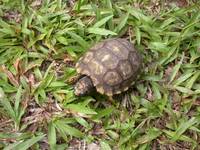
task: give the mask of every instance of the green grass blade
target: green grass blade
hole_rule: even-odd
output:
[[[44,133],[43,135],[35,136],[37,137],[31,137],[33,138],[17,143],[19,144],[14,144],[14,146],[12,146],[13,149],[18,150],[26,150],[36,143],[41,140],[45,137]],[[4,148],[4,150],[8,150],[11,148],[8,147],[6,148]]]
[[[50,147],[52,150],[56,149],[56,130],[54,125],[53,122],[50,122],[48,126],[48,142],[50,146]]]
[[[103,141],[100,142],[101,150],[111,150],[111,148],[108,143],[107,143]]]
[[[1,103],[3,107],[9,115],[13,120],[16,120],[16,114],[13,108],[12,107],[12,106],[9,100],[6,96],[2,88],[0,86],[0,103]]]
[[[68,125],[63,121],[59,120],[58,119],[55,123],[54,121],[55,126],[58,131],[59,132],[64,135],[64,136],[69,135],[80,138],[83,137],[83,133],[77,129]]]
[[[87,114],[92,114],[90,115],[94,114],[97,114],[94,110],[89,108],[90,107],[86,107],[82,105],[78,104],[68,104],[65,108],[75,111],[80,113]]]
[[[22,91],[22,86],[20,85],[17,92],[15,102],[15,112],[18,112],[19,106],[21,101]]]
[[[101,26],[106,24],[106,22],[110,20],[113,16],[114,15],[109,15],[111,16],[106,16],[108,17],[103,18],[97,22],[93,25],[93,28],[100,28]]]
[[[183,53],[181,59],[178,64],[175,65],[172,72],[170,76],[170,80],[169,83],[171,83],[175,78],[182,64],[184,58],[184,54]]]
[[[173,142],[174,141],[178,140],[181,135],[189,128],[193,126],[195,124],[199,122],[199,119],[198,119],[194,117],[193,117],[187,121],[181,123],[176,131],[175,131],[173,136],[172,137]]]
[[[118,25],[114,30],[115,33],[118,33],[126,26],[128,18],[129,18],[129,13],[128,13],[124,16],[122,16],[120,20]]]
[[[118,34],[114,32],[103,28],[98,28],[90,27],[92,28],[88,28],[88,32],[93,34],[102,35],[116,35]]]

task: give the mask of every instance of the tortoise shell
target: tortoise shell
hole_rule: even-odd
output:
[[[139,53],[130,42],[124,39],[120,38],[113,38],[115,39],[110,39],[102,41],[103,42],[98,43],[91,48],[82,56],[76,64],[77,73],[88,76],[92,79],[93,84],[96,88],[97,92],[110,96],[117,94],[119,94],[124,91],[125,91],[131,86],[133,81],[137,79],[136,78],[141,69],[142,63],[142,58],[140,54]]]

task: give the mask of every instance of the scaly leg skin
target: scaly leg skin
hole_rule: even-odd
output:
[[[125,92],[119,95],[115,95],[114,94],[113,99],[120,101],[121,106],[120,104],[121,107],[122,105],[122,107],[127,109],[131,111],[133,110],[132,104],[131,101],[131,96],[129,92]]]
[[[115,104],[113,103],[115,102],[112,96],[110,96],[109,95],[108,100],[111,104]]]
[[[130,93],[125,92],[122,96],[122,100],[121,103],[124,108],[126,108],[131,111],[133,110],[131,99],[131,97]]]

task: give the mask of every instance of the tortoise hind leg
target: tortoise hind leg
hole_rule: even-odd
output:
[[[126,108],[131,111],[133,110],[132,101],[131,102],[131,97],[130,93],[126,92],[124,93],[123,93],[122,97],[122,101],[121,102],[122,106]]]
[[[120,106],[124,107],[122,108],[126,108],[131,111],[133,110],[133,108],[131,98],[131,97],[130,93],[126,91],[127,92],[124,92],[118,95],[114,95],[113,98],[113,99],[121,101],[120,102]]]

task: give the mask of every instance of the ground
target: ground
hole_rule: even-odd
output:
[[[65,149],[98,149],[107,150],[112,149],[127,150],[138,149],[184,150],[199,149],[200,139],[200,73],[199,69],[200,51],[200,6],[198,1],[192,0],[182,0],[178,1],[172,0],[104,0],[100,1],[84,0],[32,0],[22,1],[2,0],[0,4],[0,128],[0,148],[5,150],[46,149],[54,149],[58,150]],[[143,64],[142,73],[130,91],[131,99],[131,109],[123,107],[119,100],[110,101],[108,97],[98,94],[92,96],[76,97],[73,92],[73,84],[77,76],[74,65],[78,58],[87,51],[89,47],[101,40],[113,37],[122,37],[130,40],[141,53],[143,57]]]

